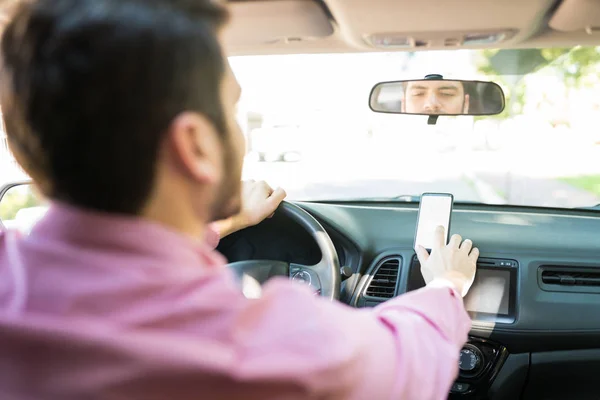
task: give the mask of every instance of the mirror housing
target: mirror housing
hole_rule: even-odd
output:
[[[469,80],[447,80],[438,75],[429,75],[425,79],[382,82],[374,86],[370,94],[369,106],[372,111],[380,113],[437,116],[480,116],[501,114],[505,107],[505,97],[502,88],[497,84],[492,82]]]

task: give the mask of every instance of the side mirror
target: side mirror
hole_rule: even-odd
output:
[[[44,215],[48,208],[47,202],[43,197],[35,188],[31,182],[15,182],[3,186],[0,190],[0,226],[4,229],[15,229],[23,232],[28,233],[36,222]]]

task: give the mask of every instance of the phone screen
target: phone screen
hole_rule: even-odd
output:
[[[421,196],[415,239],[415,246],[420,245],[429,250],[433,248],[435,230],[437,226],[444,226],[446,234],[446,243],[448,239],[453,200],[452,194],[430,194],[426,193]]]

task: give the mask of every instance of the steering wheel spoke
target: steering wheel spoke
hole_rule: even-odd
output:
[[[309,266],[298,264],[290,263],[290,277],[293,281],[307,285],[318,295],[322,295],[322,289],[321,280],[319,276],[318,268],[319,264],[313,266]]]
[[[285,276],[295,281],[309,285],[317,294],[332,300],[339,298],[341,282],[340,266],[336,250],[329,236],[321,224],[307,212],[295,204],[283,202],[277,212],[285,215],[305,229],[313,238],[321,251],[322,257],[321,261],[314,265],[290,264],[282,261],[262,260],[252,260],[236,262],[229,265],[241,282],[244,293],[247,297],[260,297],[260,286],[273,276]]]

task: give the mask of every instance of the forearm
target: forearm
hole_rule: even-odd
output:
[[[274,279],[264,287],[263,297],[255,302],[244,318],[243,332],[258,332],[256,337],[251,334],[244,336],[242,341],[247,360],[252,364],[254,354],[264,364],[269,357],[273,357],[272,363],[294,359],[294,365],[286,363],[279,370],[288,380],[291,375],[319,395],[360,400],[367,398],[386,399],[445,399],[458,372],[458,360],[460,349],[466,341],[471,322],[464,309],[460,295],[447,288],[426,288],[398,297],[372,309],[356,309],[337,303],[316,299],[306,288],[298,289],[295,284]]]
[[[220,238],[227,236],[233,233],[248,227],[248,224],[243,221],[239,216],[233,216],[226,219],[221,220],[213,222],[211,225],[218,234]]]
[[[215,248],[218,246],[220,239],[235,232],[248,227],[248,225],[243,222],[240,217],[236,216],[213,222],[208,225],[205,238],[206,242],[210,247]]]
[[[384,322],[394,337],[395,350],[397,358],[397,379],[394,393],[399,398],[445,399],[452,383],[457,378],[459,352],[467,339],[471,324],[468,315],[465,310],[459,293],[449,288],[426,288],[404,296],[375,308],[378,318]]]

